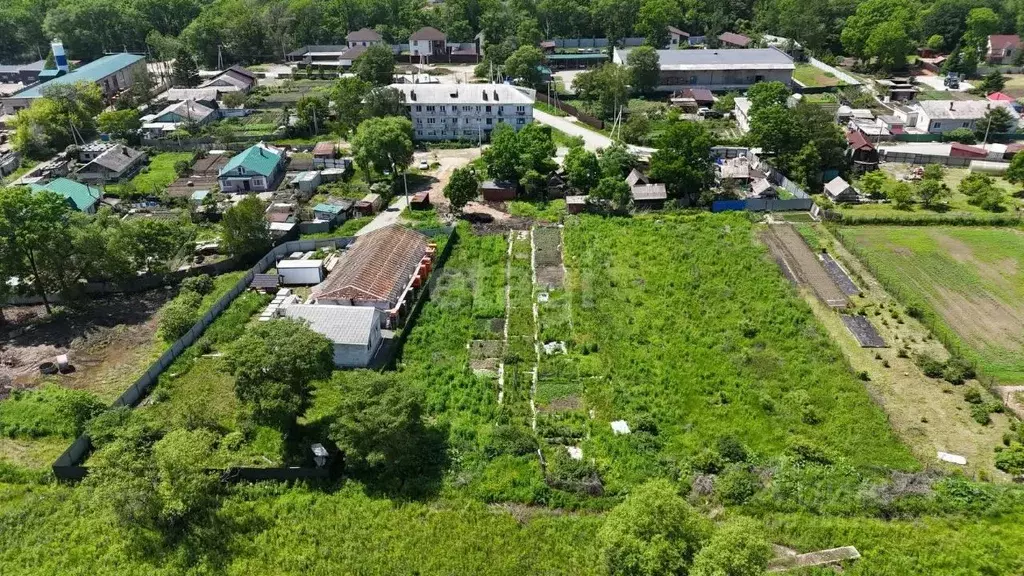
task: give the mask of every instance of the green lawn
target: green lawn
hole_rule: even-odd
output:
[[[824,71],[809,64],[801,63],[796,65],[793,75],[793,78],[802,84],[809,87],[823,87],[838,86],[844,83],[831,73]]]
[[[1011,228],[856,226],[839,229],[844,242],[856,252],[884,285],[907,305],[914,305],[926,314],[926,323],[942,338],[978,362],[983,375],[995,377],[1002,384],[1024,384],[1024,267],[1024,231]]]
[[[158,194],[178,178],[174,168],[175,163],[180,161],[191,162],[194,153],[188,152],[161,152],[151,157],[148,166],[143,168],[131,181],[138,193]],[[119,186],[113,185],[107,188],[111,191],[115,191]]]
[[[931,89],[924,89],[916,95],[918,100],[952,100],[957,101],[982,100],[983,98],[964,91],[935,90]]]

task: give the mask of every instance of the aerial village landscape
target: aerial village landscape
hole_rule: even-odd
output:
[[[743,575],[1024,575],[1024,184],[1024,3],[1014,0],[745,0],[723,3],[700,0],[5,0],[0,6],[0,560],[0,575],[313,574],[739,576]]]

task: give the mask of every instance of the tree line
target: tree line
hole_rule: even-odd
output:
[[[440,5],[428,5],[426,0],[81,0],[10,0],[0,7],[0,61],[45,58],[50,38],[61,37],[72,59],[93,59],[108,51],[132,50],[163,59],[176,58],[182,50],[203,66],[215,67],[220,54],[228,65],[278,60],[297,46],[313,44],[342,44],[347,33],[367,26],[377,30],[387,42],[400,43],[421,26],[432,26],[445,31],[451,41],[470,42],[481,32],[494,61],[500,64],[517,48],[555,37],[607,37],[614,41],[638,35],[657,48],[667,43],[667,25],[712,38],[727,30],[755,35],[767,33],[793,38],[818,55],[847,54],[882,67],[898,66],[917,45],[954,53],[953,66],[971,66],[988,33],[1014,33],[1024,28],[1024,0],[937,0],[933,1],[855,0],[597,0],[451,0]]]

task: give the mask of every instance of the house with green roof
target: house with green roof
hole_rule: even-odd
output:
[[[65,178],[58,178],[44,185],[32,184],[31,188],[33,192],[44,190],[56,193],[64,197],[72,207],[79,211],[89,214],[95,214],[97,206],[103,195],[100,189]]]
[[[222,192],[231,193],[260,192],[274,190],[279,183],[284,173],[285,155],[283,151],[272,147],[261,142],[234,156],[219,172],[218,180]]]

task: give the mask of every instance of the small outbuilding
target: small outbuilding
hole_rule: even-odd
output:
[[[290,182],[291,187],[295,189],[301,194],[312,195],[316,188],[320,185],[321,181],[320,171],[304,171],[298,173]]]
[[[838,176],[824,185],[824,194],[831,200],[836,203],[856,203],[859,199],[854,187],[842,178]]]
[[[511,182],[504,181],[486,180],[480,184],[479,191],[484,201],[499,202],[507,201],[515,199],[516,195],[516,185]]]
[[[380,210],[382,203],[380,195],[372,193],[367,195],[355,203],[354,208],[355,212],[362,216],[371,216],[375,214]]]
[[[281,284],[285,286],[304,285],[316,285],[323,281],[324,275],[324,264],[323,260],[315,259],[302,259],[298,260],[282,260],[277,263],[277,271],[281,278]]]
[[[664,184],[656,183],[658,184],[643,184],[631,187],[631,194],[634,208],[640,210],[659,210],[663,208],[667,197],[667,192]]]
[[[327,337],[333,343],[333,359],[336,366],[341,367],[359,368],[369,366],[381,345],[382,341],[380,311],[372,307],[356,306],[294,304],[283,308],[283,315],[287,318],[297,319],[306,322],[310,329]]]
[[[411,210],[429,210],[431,207],[429,192],[425,191],[414,194],[410,200],[410,206]]]
[[[281,283],[281,277],[277,274],[255,274],[250,284],[250,289],[268,294],[274,294],[279,290]]]
[[[578,214],[584,212],[587,206],[587,197],[582,195],[573,195],[565,197],[567,212],[571,214]]]
[[[348,217],[354,203],[350,200],[343,200],[326,203],[320,203],[313,207],[313,214],[315,219],[336,223],[344,222]]]

